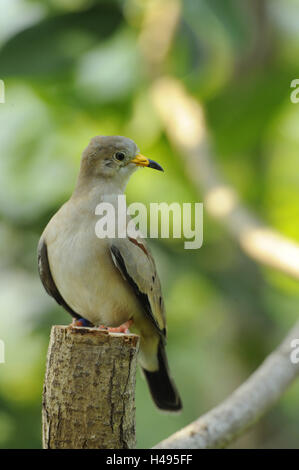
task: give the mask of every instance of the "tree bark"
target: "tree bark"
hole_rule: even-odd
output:
[[[44,385],[42,414],[43,422],[43,447],[47,449],[59,449],[63,448],[80,449],[87,448],[110,449],[134,448],[136,443],[135,436],[135,386],[137,355],[139,344],[139,337],[132,334],[119,334],[97,329],[60,326],[53,326],[51,334],[47,360],[47,367]]]

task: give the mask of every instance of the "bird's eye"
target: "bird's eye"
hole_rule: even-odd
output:
[[[125,158],[125,154],[122,152],[116,152],[115,154],[115,158],[119,161],[123,161]]]

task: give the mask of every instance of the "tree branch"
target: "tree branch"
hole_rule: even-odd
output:
[[[164,124],[166,132],[173,145],[179,149],[188,175],[191,181],[201,194],[203,193],[205,210],[212,216],[220,220],[235,239],[247,255],[256,261],[280,270],[293,277],[299,279],[299,244],[288,239],[272,229],[264,225],[245,207],[240,203],[237,193],[231,186],[226,183],[218,171],[213,160],[208,139],[203,110],[199,103],[189,95],[180,82],[170,77],[165,77],[155,81],[152,87],[152,98],[159,115]]]
[[[178,0],[172,12],[172,21],[166,20],[167,14],[162,14],[159,30],[163,32],[165,47],[160,49],[161,53],[152,58],[149,52],[150,48],[143,47],[144,56],[154,73],[150,74],[153,80],[151,92],[154,105],[163,123],[170,141],[180,152],[186,171],[199,194],[203,194],[206,212],[221,222],[247,255],[256,261],[277,269],[299,280],[299,244],[288,239],[260,222],[257,217],[242,205],[235,190],[226,182],[216,167],[211,150],[202,107],[185,89],[179,81],[171,77],[159,77],[179,19],[181,4]],[[155,448],[221,448],[226,446],[249,428],[276,402],[299,373],[299,364],[292,364],[290,359],[292,339],[299,339],[299,322],[292,330],[278,349],[268,356],[260,367],[228,398],[221,404],[172,436],[158,444]],[[156,29],[147,26],[145,36],[147,44],[152,44]],[[144,24],[151,25],[151,21]]]
[[[299,363],[293,364],[290,358],[291,350],[291,340],[299,338],[299,321],[278,348],[273,353],[269,355],[258,369],[230,396],[222,403],[192,423],[155,446],[154,448],[175,449],[194,449],[221,448],[225,447],[242,434],[260,418],[281,396],[288,387],[299,374]]]
[[[148,2],[144,2],[143,7],[144,11],[143,22],[139,39],[139,46],[142,54],[145,59],[145,63],[148,75],[152,78],[159,76],[164,65],[165,59],[168,53],[180,18],[181,8],[181,1],[179,0],[155,0]]]

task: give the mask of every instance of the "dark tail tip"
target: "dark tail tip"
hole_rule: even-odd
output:
[[[179,394],[173,381],[170,375],[164,345],[160,342],[158,350],[159,371],[151,372],[143,369],[144,374],[150,389],[151,395],[156,405],[159,409],[171,412],[179,412],[182,408],[182,403]]]

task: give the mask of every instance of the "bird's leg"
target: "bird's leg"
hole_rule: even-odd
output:
[[[103,330],[110,332],[124,333],[128,333],[130,327],[133,323],[133,322],[132,318],[126,322],[118,327],[108,327],[104,325],[99,325],[98,329]],[[87,320],[83,318],[73,318],[72,322],[70,326],[73,327],[93,327],[94,325],[90,322]]]
[[[106,328],[109,332],[118,333],[128,333],[129,331],[130,326],[133,324],[133,319],[132,321],[131,319],[126,322],[118,327],[110,327]]]
[[[87,320],[83,318],[73,318],[71,325],[73,327],[89,327],[93,326],[92,323]]]

